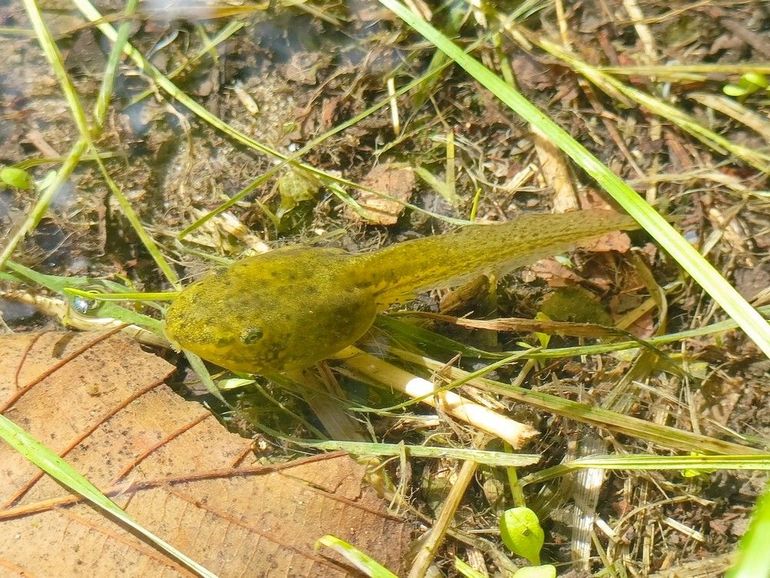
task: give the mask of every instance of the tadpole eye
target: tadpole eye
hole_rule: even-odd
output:
[[[263,332],[261,328],[252,327],[245,329],[241,332],[240,339],[245,345],[250,345],[260,340],[263,336]]]

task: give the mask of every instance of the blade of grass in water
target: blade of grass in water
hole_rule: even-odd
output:
[[[102,80],[95,107],[94,115],[95,125],[100,132],[102,129],[110,101],[123,47],[128,40],[132,25],[131,19],[137,8],[138,0],[128,0],[124,12],[125,20],[120,24],[116,41],[110,53]]]
[[[623,83],[609,74],[603,73],[556,44],[541,38],[534,38],[529,33],[527,37],[553,56],[565,62],[574,70],[607,93],[615,91],[630,99],[653,113],[678,126],[713,150],[721,154],[728,152],[761,171],[766,173],[770,172],[769,156],[757,150],[750,149],[733,143],[727,139],[703,126],[696,119],[673,106],[629,85]]]
[[[150,301],[166,301],[173,300],[178,292],[155,292],[157,293],[147,292],[106,293],[77,289],[68,287],[63,290],[66,295],[76,296],[97,301],[129,301],[133,302]]]
[[[324,546],[333,550],[343,557],[365,575],[374,578],[399,578],[392,573],[374,559],[355,547],[351,544],[333,535],[324,535],[315,543],[315,549],[319,549]]]
[[[764,454],[753,448],[682,430],[673,427],[660,425],[612,411],[552,395],[483,378],[470,379],[472,385],[501,396],[539,409],[598,427],[604,427],[623,434],[653,442],[664,447],[686,451],[705,452],[730,455]],[[449,379],[462,379],[468,377],[470,373],[455,367],[448,367],[443,363],[406,351],[391,348],[389,352],[406,362],[424,367],[431,371],[440,371]]]
[[[34,0],[25,0],[25,5],[32,21],[40,43],[59,81],[81,135],[53,180],[42,193],[33,208],[0,255],[0,271],[23,237],[35,228],[46,212],[55,195],[70,176],[86,151],[90,147],[110,189],[119,203],[124,214],[137,233],[138,237],[169,281],[176,286],[178,278],[161,253],[154,241],[145,230],[129,202],[108,174],[99,154],[93,144],[92,138],[100,133],[106,116],[118,65],[131,28],[130,16],[136,11],[137,0],[131,0],[127,3],[125,13],[126,21],[121,24],[117,33],[115,44],[110,54],[96,103],[93,132],[88,125],[83,107],[64,67],[58,48],[45,24]]]
[[[770,486],[768,486],[756,505],[749,528],[740,543],[738,558],[734,566],[727,574],[727,578],[753,578],[770,576],[770,555],[768,555],[768,536],[770,536]]]
[[[68,103],[75,122],[82,137],[90,139],[90,130],[84,110],[81,105],[75,89],[64,67],[61,55],[53,38],[43,20],[42,15],[35,0],[23,0],[24,6],[31,21],[40,45],[56,76],[63,93]]]
[[[284,438],[287,442],[297,445],[327,451],[343,450],[352,454],[363,456],[397,456],[405,454],[411,457],[422,457],[436,459],[472,460],[480,464],[497,467],[521,467],[537,463],[541,458],[541,454],[529,454],[509,453],[469,448],[457,448],[378,443],[369,443],[332,440],[322,441],[297,440],[289,438]]]
[[[116,199],[124,215],[136,233],[142,243],[158,267],[163,273],[168,281],[177,289],[179,289],[179,278],[161,252],[155,241],[145,229],[140,220],[133,207],[122,191],[110,176],[103,162],[97,156],[96,160],[103,177],[115,199]]]
[[[770,326],[754,308],[661,216],[626,183],[605,166],[585,148],[511,86],[475,59],[466,53],[428,23],[395,0],[379,0],[387,7],[448,56],[521,117],[536,127],[589,174],[621,205],[738,324],[766,355],[770,358]]]
[[[129,43],[126,43],[123,50],[134,62],[136,66],[156,83],[159,87],[205,122],[238,142],[262,153],[273,157],[300,170],[305,171],[320,178],[325,182],[368,191],[388,199],[394,199],[390,195],[374,190],[301,162],[295,157],[299,155],[286,155],[260,142],[237,130],[211,113],[178,88]],[[117,33],[111,25],[105,22],[102,16],[88,0],[73,0],[77,8],[88,19],[111,41],[115,41]],[[409,203],[402,203],[408,208],[451,223],[466,224],[463,220],[455,219],[429,211]],[[256,188],[257,184],[253,183],[238,194],[244,196]],[[200,226],[200,221],[181,232],[183,237],[195,226]],[[260,176],[259,183],[264,181]],[[220,212],[225,209],[217,208]]]
[[[606,66],[598,67],[597,70],[615,75],[634,76],[648,76],[656,78],[665,78],[689,80],[705,80],[708,74],[737,76],[747,73],[755,73],[770,74],[770,66],[766,63],[741,63],[719,64],[667,64],[661,65],[640,65]]]
[[[60,164],[65,161],[65,157],[39,157],[35,158],[29,158],[19,162],[7,166],[26,170],[31,168],[48,164]],[[98,155],[103,159],[126,157],[124,154],[116,152],[103,152]],[[84,154],[79,160],[93,162],[97,155],[89,154]]]
[[[131,19],[135,12],[138,4],[138,0],[129,0],[124,11],[125,20],[119,26],[116,40],[111,50],[96,103],[94,117],[95,134],[101,133],[111,97],[118,66],[130,33],[132,25]],[[110,176],[100,156],[97,153],[95,159],[108,187],[117,201],[124,215],[155,262],[170,283],[177,288],[179,281],[178,276],[165,259],[154,240],[146,231],[134,209],[122,191]],[[92,150],[96,153],[96,149],[92,146]]]
[[[63,65],[60,52],[43,20],[38,7],[34,0],[24,0],[24,6],[33,25],[36,35],[45,55],[56,75],[80,133],[80,137],[70,151],[55,177],[40,194],[34,206],[0,253],[0,271],[4,268],[5,264],[24,236],[34,229],[43,217],[53,199],[77,166],[81,157],[88,149],[91,144],[90,128],[87,122],[85,114],[73,85],[69,78]]]
[[[635,471],[652,470],[658,471],[665,470],[687,470],[700,471],[723,470],[751,470],[766,471],[770,470],[770,454],[758,455],[698,456],[619,455],[592,455],[538,471],[521,478],[520,482],[523,486],[543,482],[578,470],[592,468]]]
[[[473,348],[422,327],[401,321],[392,316],[382,315],[377,318],[376,325],[392,336],[417,345],[424,351],[436,351],[462,353],[465,358],[499,359],[511,354],[511,351],[497,352],[490,352]],[[639,340],[621,341],[561,348],[532,350],[522,354],[522,359],[541,359],[545,360],[607,353],[639,348]],[[645,343],[655,347],[679,341],[730,331],[739,328],[735,321],[730,319],[697,328],[648,338]],[[757,309],[764,316],[770,315],[770,306],[764,306]]]

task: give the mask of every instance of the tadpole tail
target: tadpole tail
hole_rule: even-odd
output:
[[[364,267],[373,273],[372,278],[378,281],[373,291],[380,309],[411,298],[422,291],[456,285],[475,275],[490,272],[501,274],[552,255],[567,251],[612,231],[637,229],[639,225],[630,217],[613,211],[587,210],[560,214],[534,214],[524,215],[506,223],[495,225],[470,225],[451,233],[402,242],[369,254],[358,255]]]

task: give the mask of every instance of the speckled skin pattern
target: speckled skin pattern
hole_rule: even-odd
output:
[[[373,323],[376,313],[395,303],[408,300],[421,291],[457,284],[474,275],[492,271],[500,274],[550,255],[565,251],[612,231],[638,228],[632,218],[609,211],[591,210],[554,215],[548,214],[525,215],[505,224],[467,226],[452,233],[402,242],[371,253],[351,254],[336,249],[303,247],[288,247],[238,261],[229,268],[212,274],[182,291],[168,308],[165,324],[166,335],[176,344],[228,369],[253,373],[272,373],[304,368],[332,355],[358,340]]]

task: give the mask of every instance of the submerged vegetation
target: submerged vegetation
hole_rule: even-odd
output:
[[[313,3],[154,5],[131,1],[113,14],[82,0],[62,12],[28,1],[4,8],[3,112],[0,273],[3,320],[13,332],[52,326],[39,310],[74,328],[124,331],[179,364],[177,391],[208,403],[231,430],[269,442],[271,462],[304,452],[342,450],[370,459],[395,512],[422,525],[418,553],[403,564],[410,576],[424,576],[432,565],[451,575],[700,575],[761,576],[770,563],[760,532],[770,518],[763,492],[770,425],[764,407],[770,381],[770,327],[767,322],[770,232],[767,185],[770,162],[767,89],[769,21],[761,2],[708,4],[509,2]],[[363,313],[346,301],[335,315],[357,329],[336,341],[331,321],[319,324],[313,306],[292,325],[290,340],[300,349],[322,336],[322,354],[299,355],[304,363],[265,366],[196,349],[177,355],[161,327],[169,300],[211,268],[257,266],[226,295],[219,286],[179,299],[170,311],[202,312],[250,347],[282,329],[277,300],[296,301],[297,282],[291,279],[266,300],[244,299],[267,289],[264,251],[279,255],[395,255],[410,265],[408,276],[363,259],[339,279],[323,277],[328,298],[363,273],[391,284]],[[523,248],[504,238],[480,249],[477,234],[437,236],[471,222],[512,221],[524,214],[587,210],[589,216],[609,208],[630,214],[643,231],[611,234],[576,252],[539,262],[514,275],[470,279],[461,267]],[[119,518],[124,514],[88,482],[3,416],[0,434],[47,472]],[[387,573],[350,544],[319,535],[320,543],[366,571]],[[197,574],[209,571],[148,532],[147,539]],[[184,346],[190,315],[173,318],[169,335]],[[231,307],[236,297],[270,307],[270,317]],[[433,271],[463,283],[458,287],[412,281]],[[575,245],[571,238],[544,246],[536,256]],[[306,367],[354,340],[357,345],[314,367]],[[296,257],[283,266],[302,277],[309,270]],[[405,306],[386,307],[425,289],[435,289]],[[744,533],[743,558],[733,556]],[[555,230],[537,230],[547,241]]]

